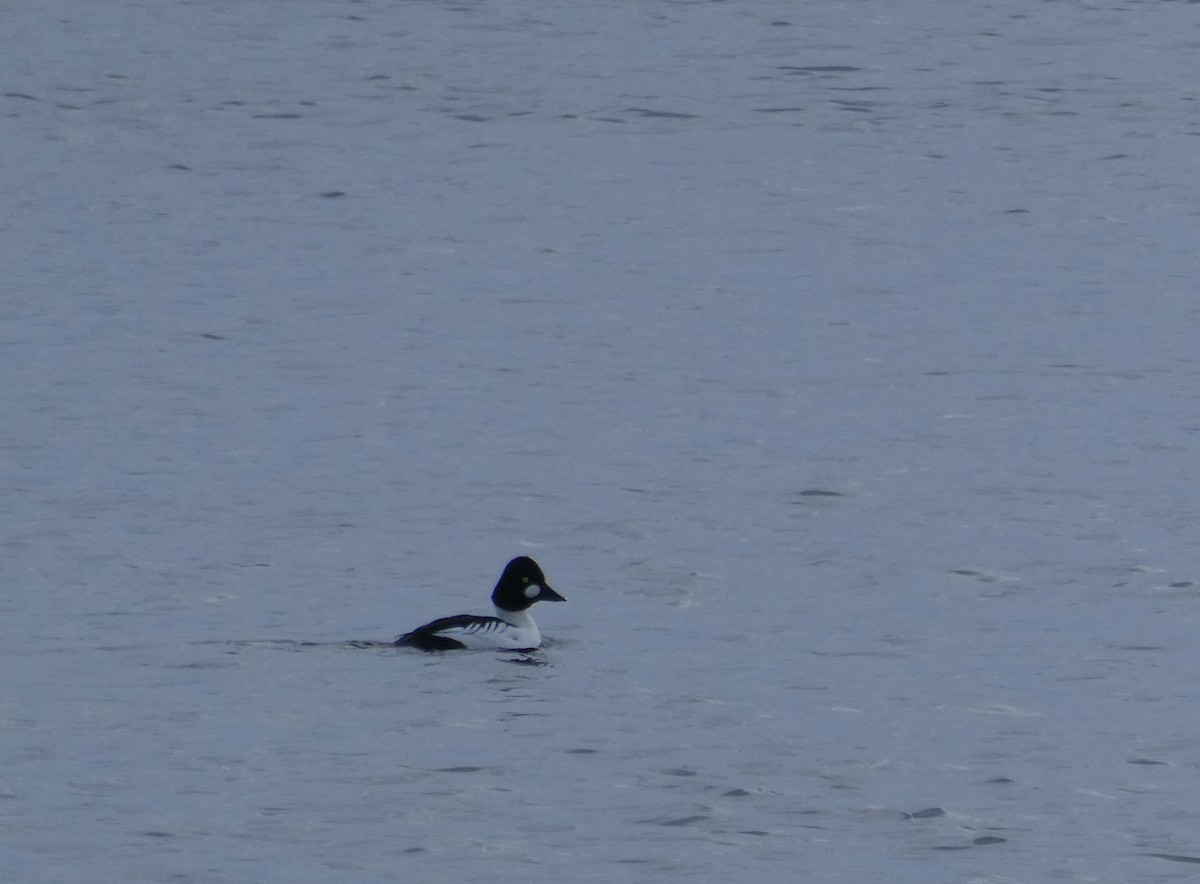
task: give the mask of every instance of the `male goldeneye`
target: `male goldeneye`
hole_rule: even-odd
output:
[[[464,614],[437,619],[397,638],[393,645],[413,647],[428,651],[472,649],[533,650],[541,645],[540,633],[528,610],[535,602],[566,600],[549,586],[540,567],[529,557],[522,556],[513,559],[506,566],[492,594],[495,616],[472,615]]]

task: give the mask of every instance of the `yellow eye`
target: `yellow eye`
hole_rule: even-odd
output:
[[[530,582],[528,577],[523,577],[522,580],[523,583],[527,584]]]

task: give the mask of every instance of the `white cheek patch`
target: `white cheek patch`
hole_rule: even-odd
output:
[[[535,599],[540,593],[541,587],[536,584],[531,584],[525,587],[524,592],[525,597],[529,599]]]

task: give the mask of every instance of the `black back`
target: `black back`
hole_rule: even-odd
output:
[[[417,648],[423,650],[452,650],[463,649],[467,646],[456,639],[438,634],[446,629],[475,627],[487,629],[502,625],[503,621],[493,617],[484,617],[473,615],[455,615],[435,620],[397,638],[393,644],[398,647],[404,646]]]

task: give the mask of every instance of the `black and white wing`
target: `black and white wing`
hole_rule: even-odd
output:
[[[393,645],[417,648],[421,650],[434,651],[476,648],[507,648],[515,646],[517,636],[507,634],[516,632],[510,624],[496,617],[473,615],[456,615],[435,620],[397,638]]]

